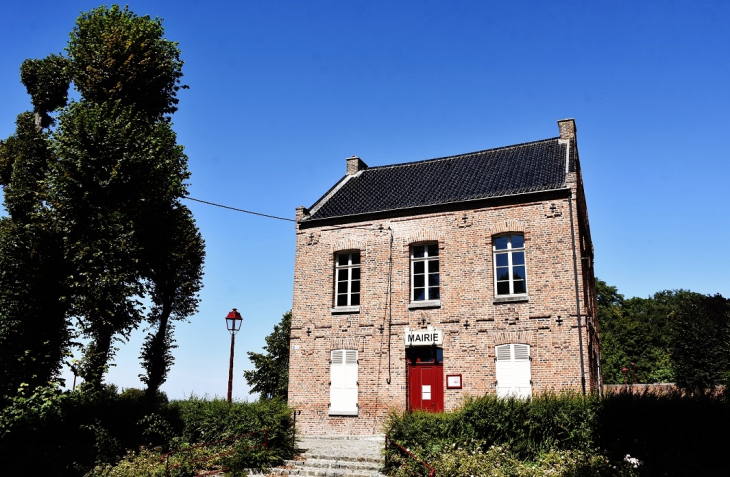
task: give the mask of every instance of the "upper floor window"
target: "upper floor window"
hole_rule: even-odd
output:
[[[415,302],[420,301],[433,301],[440,300],[439,257],[438,243],[433,244],[416,245],[411,247],[411,301]]]
[[[353,251],[351,252],[344,252],[336,254],[336,296],[335,301],[336,307],[352,307],[360,305],[360,280],[361,264],[359,251]]]
[[[493,242],[494,261],[495,271],[495,288],[497,296],[522,295],[527,294],[524,236],[520,234],[514,234],[494,237]]]

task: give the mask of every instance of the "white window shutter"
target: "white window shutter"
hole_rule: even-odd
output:
[[[508,345],[501,345],[496,347],[496,360],[495,365],[496,369],[497,391],[498,397],[506,397],[510,395],[512,391],[512,370],[511,345],[507,344]]]
[[[358,415],[357,401],[358,395],[358,385],[357,387],[358,373],[357,350],[332,350],[331,355],[332,360],[331,367],[330,400],[330,405],[329,414],[334,415]]]
[[[495,367],[497,383],[497,393],[498,397],[506,397],[510,396],[525,397],[531,397],[531,386],[530,349],[529,345],[523,344],[504,344],[496,347],[495,351],[496,357]]]
[[[514,354],[513,373],[514,393],[516,396],[525,398],[531,396],[531,376],[530,349],[529,345],[521,344],[513,344]]]
[[[330,413],[340,408],[343,399],[342,394],[344,375],[344,369],[342,365],[343,359],[343,350],[333,350],[331,353],[331,360],[330,391]]]
[[[358,373],[357,350],[347,350],[345,354],[343,391],[343,411],[354,413],[357,413],[358,409],[357,405],[358,401]]]

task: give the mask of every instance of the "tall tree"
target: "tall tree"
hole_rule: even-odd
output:
[[[677,307],[677,294],[686,293],[681,291],[665,291],[656,293],[653,297],[625,299],[617,290],[601,281],[597,281],[598,307],[601,343],[603,381],[608,384],[623,384],[625,379],[629,384],[633,381],[635,368],[637,382],[642,383],[670,382],[674,380],[673,364],[670,355],[672,330],[671,325],[672,313]],[[626,375],[621,371],[626,367]]]
[[[630,384],[633,380],[632,362],[635,366],[637,383],[675,382],[679,387],[694,393],[701,393],[727,381],[730,374],[730,301],[719,295],[704,295],[684,290],[661,291],[648,298],[624,298],[615,288],[598,279],[597,284],[598,308],[601,336],[602,366],[604,382],[608,384],[623,384],[625,378]],[[622,368],[627,368],[626,377],[622,372]]]
[[[183,64],[177,44],[166,40],[160,20],[137,16],[127,9],[114,6],[109,9],[102,7],[81,16],[77,21],[67,49],[71,61],[70,72],[83,100],[61,113],[57,136],[59,155],[53,182],[53,204],[64,229],[68,258],[78,272],[71,283],[79,300],[74,301],[75,313],[84,317],[85,333],[92,338],[83,369],[86,379],[96,386],[113,353],[112,340],[126,337],[142,320],[142,310],[139,298],[149,291],[154,305],[148,319],[159,328],[154,347],[146,347],[145,363],[152,372],[147,383],[154,393],[162,382],[169,366],[172,327],[167,322],[171,312],[180,320],[195,312],[202,273],[203,247],[192,217],[178,201],[186,194],[187,160],[170,126],[168,114],[175,112]],[[189,255],[181,256],[180,250],[158,245],[192,238],[197,245],[183,250]],[[175,276],[182,278],[176,285],[168,286],[164,282]]]
[[[62,361],[69,352],[73,334],[70,328],[67,313],[68,309],[64,281],[66,272],[60,240],[53,227],[53,221],[44,202],[47,198],[44,178],[52,158],[48,134],[36,127],[36,117],[31,111],[18,116],[16,133],[0,143],[0,180],[4,193],[4,204],[10,215],[0,219],[0,395],[12,396],[20,392],[58,380]]]
[[[262,398],[281,398],[286,400],[288,396],[288,381],[290,332],[292,315],[290,310],[283,315],[279,324],[274,326],[273,332],[265,338],[267,344],[263,347],[265,353],[248,352],[249,358],[254,366],[254,370],[244,370],[244,377],[251,388],[251,393],[258,392]]]
[[[730,375],[730,301],[719,294],[706,296],[698,294],[685,293],[679,297],[679,305],[674,312],[673,323],[672,355],[676,378],[676,384],[681,388],[695,394],[703,394],[721,384],[729,385],[728,379]]]
[[[173,336],[173,321],[183,320],[196,312],[198,304],[197,294],[202,284],[202,268],[204,256],[204,243],[200,234],[195,225],[191,212],[185,207],[179,204],[171,209],[148,215],[143,233],[152,235],[149,239],[150,246],[146,248],[148,289],[153,306],[148,317],[154,331],[147,335],[140,358],[146,371],[140,378],[147,386],[147,399],[153,399],[161,385],[165,382],[168,372],[174,361],[171,351],[175,346]]]
[[[29,92],[35,110],[19,119],[18,132],[0,146],[0,177],[14,225],[26,225],[31,217],[46,217],[40,227],[52,235],[58,247],[63,275],[52,279],[62,284],[55,299],[66,307],[65,318],[76,317],[83,335],[90,339],[79,371],[89,387],[98,389],[114,352],[113,342],[124,339],[145,319],[142,298],[149,295],[154,305],[147,319],[157,328],[159,336],[145,358],[155,370],[147,385],[157,389],[171,364],[172,328],[168,321],[184,319],[196,310],[202,275],[203,243],[190,212],[179,202],[187,193],[187,159],[171,128],[169,114],[176,112],[183,64],[177,44],[165,39],[161,20],[135,16],[127,7],[98,8],[79,16],[67,47],[68,59],[54,54],[42,60],[26,60],[21,69],[21,77]],[[19,163],[13,150],[30,148],[22,181],[16,177]],[[66,106],[69,81],[78,89],[81,98]],[[5,226],[6,237],[16,228]]]

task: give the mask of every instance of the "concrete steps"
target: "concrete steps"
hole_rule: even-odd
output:
[[[334,436],[330,437],[304,437],[301,442],[303,452],[300,459],[286,461],[284,465],[271,469],[265,477],[283,475],[325,477],[385,477],[380,471],[383,465],[383,459],[380,452],[382,437],[378,436],[364,436],[360,438],[352,436]],[[261,476],[265,474],[250,474]]]
[[[309,458],[305,460],[291,461],[287,461],[285,465],[270,470],[268,474],[275,475],[291,475],[325,477],[380,477],[384,475],[379,472],[382,464],[379,462],[372,462],[345,460]]]

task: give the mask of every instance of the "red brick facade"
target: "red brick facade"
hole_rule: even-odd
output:
[[[567,389],[590,392],[599,388],[599,376],[592,247],[577,152],[573,120],[560,122],[561,139],[569,141],[577,171],[568,174],[564,190],[524,194],[472,203],[436,206],[416,215],[394,212],[363,221],[331,221],[325,225],[297,223],[296,252],[291,340],[289,403],[301,411],[296,423],[303,434],[367,434],[380,432],[384,417],[390,408],[401,410],[407,408],[407,372],[404,336],[406,326],[413,330],[432,327],[443,332],[443,373],[462,375],[462,389],[444,389],[445,410],[457,408],[465,396],[495,393],[495,346],[510,343],[530,344],[532,392]],[[492,237],[509,232],[518,232],[524,235],[528,298],[514,301],[495,299]],[[358,349],[358,416],[328,416],[331,349]],[[410,307],[410,246],[421,243],[438,243],[440,267],[440,306],[425,308]],[[361,303],[358,312],[334,313],[334,261],[336,252],[358,250],[361,255]],[[347,168],[356,174],[361,161],[350,159]],[[307,209],[297,208],[297,221],[306,218]]]

